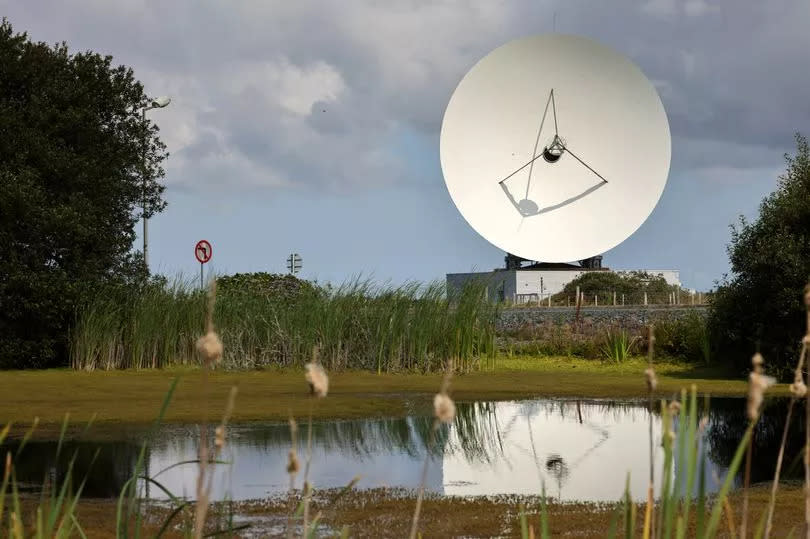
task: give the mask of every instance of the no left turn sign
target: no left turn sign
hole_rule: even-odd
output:
[[[201,264],[207,263],[211,259],[212,255],[212,249],[211,245],[208,241],[204,240],[200,240],[195,247],[195,256]]]

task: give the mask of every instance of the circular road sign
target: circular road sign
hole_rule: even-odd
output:
[[[201,264],[207,263],[211,259],[212,255],[212,249],[211,245],[208,241],[204,240],[200,240],[195,247],[195,256]]]

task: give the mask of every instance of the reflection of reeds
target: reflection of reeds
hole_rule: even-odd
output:
[[[807,350],[807,346],[810,342],[810,285],[806,285],[804,292],[804,301],[806,312],[806,333],[802,340],[802,347],[794,374],[794,382],[790,385],[791,398],[780,444],[768,508],[764,535],[766,539],[771,536],[772,524],[776,497],[783,459],[793,408],[797,400],[807,397],[807,387],[802,373],[805,365]],[[806,523],[807,533],[810,534],[810,494],[808,490],[810,486],[810,466],[807,455],[810,448],[810,434],[807,434],[805,446],[805,471]],[[808,399],[807,412],[810,412],[810,399]],[[810,426],[810,421],[806,426]]]
[[[417,537],[418,525],[425,485],[427,477],[428,465],[430,458],[430,448],[434,439],[434,435],[442,424],[447,424],[452,423],[456,415],[456,408],[455,404],[448,394],[450,380],[453,373],[453,362],[450,361],[439,392],[434,396],[434,413],[435,417],[431,431],[431,435],[428,442],[428,447],[422,471],[415,509],[412,520],[412,524],[410,532],[410,539],[414,539]]]
[[[657,379],[653,366],[655,335],[654,330],[654,326],[650,325],[649,329],[648,344],[648,367],[645,372],[646,384],[648,392],[648,406],[649,416],[648,425],[649,447],[649,482],[647,503],[643,528],[643,539],[649,539],[655,516],[654,511],[654,453],[653,430],[653,397],[657,384]]]
[[[196,346],[202,363],[202,390],[204,397],[204,419],[200,429],[199,459],[198,464],[199,468],[196,487],[196,495],[194,533],[196,539],[202,539],[211,495],[213,476],[212,461],[216,461],[220,455],[225,445],[225,429],[233,410],[236,393],[236,386],[231,389],[222,420],[215,430],[213,455],[209,457],[209,449],[207,428],[208,398],[208,370],[221,361],[223,354],[223,346],[214,328],[213,316],[216,299],[216,281],[211,281],[206,312],[205,334],[198,339]]]
[[[314,399],[320,399],[326,397],[328,393],[329,381],[325,371],[319,362],[319,354],[317,346],[313,351],[313,358],[311,362],[306,365],[306,371],[305,378],[309,386],[310,392],[309,414],[307,436],[307,448],[305,464],[303,490],[304,488],[303,515],[303,535],[308,538],[309,512],[312,492],[312,488],[309,482],[309,473],[312,455],[312,426],[313,420],[312,416]]]

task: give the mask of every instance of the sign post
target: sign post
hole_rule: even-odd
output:
[[[210,243],[206,240],[200,240],[195,247],[195,257],[200,263],[200,281],[201,289],[204,289],[203,266],[212,258],[212,248]]]

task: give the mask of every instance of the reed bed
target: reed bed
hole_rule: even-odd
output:
[[[330,370],[361,369],[383,372],[437,372],[451,358],[456,358],[462,371],[494,365],[495,354],[495,322],[497,307],[486,301],[483,287],[473,283],[458,292],[447,293],[443,284],[410,283],[396,287],[377,286],[369,281],[355,279],[336,288],[305,287],[291,297],[245,286],[221,287],[213,320],[225,345],[224,367],[234,369],[303,366],[318,348],[324,365]],[[205,307],[205,296],[188,281],[176,279],[173,283],[136,290],[101,291],[80,308],[71,335],[71,366],[76,369],[136,369],[195,364],[194,341],[203,329],[199,314]]]

